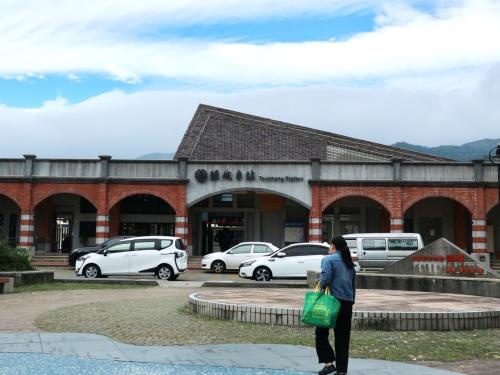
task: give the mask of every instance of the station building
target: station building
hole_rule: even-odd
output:
[[[0,233],[13,245],[31,248],[38,252],[66,252],[72,248],[99,243],[114,235],[176,235],[185,239],[191,255],[200,255],[219,249],[218,241],[222,232],[232,244],[244,241],[268,241],[280,246],[303,241],[328,241],[333,235],[361,232],[421,232],[425,244],[443,236],[486,262],[500,257],[500,211],[497,167],[482,161],[458,162],[318,130],[200,104],[186,131],[172,161],[116,160],[104,155],[92,160],[58,159],[41,159],[25,154],[23,159],[0,159]]]

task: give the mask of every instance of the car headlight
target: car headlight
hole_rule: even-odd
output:
[[[249,261],[248,261],[241,263],[240,267],[247,267],[252,265],[256,260],[251,260]]]
[[[89,254],[86,255],[84,255],[80,257],[77,261],[84,261],[92,256]]]

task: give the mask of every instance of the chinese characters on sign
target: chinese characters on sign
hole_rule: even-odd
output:
[[[242,181],[244,175],[246,181],[254,181],[258,178],[259,181],[266,182],[300,182],[304,181],[304,177],[290,176],[265,176],[259,175],[258,177],[253,170],[248,171],[244,174],[240,169],[235,173],[229,170],[225,170],[221,172],[218,170],[213,170],[209,172],[204,169],[199,169],[195,172],[194,176],[197,182],[201,183],[205,183],[208,179],[211,181],[216,181],[220,180],[233,181],[234,179],[238,181]]]
[[[475,273],[480,274],[484,274],[485,272],[484,268],[477,264],[472,262],[465,262],[465,258],[464,255],[457,254],[457,255],[450,254],[445,256],[412,256],[411,258],[413,262],[446,262],[446,273],[474,274]]]

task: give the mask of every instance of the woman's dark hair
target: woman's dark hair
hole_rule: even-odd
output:
[[[351,253],[348,247],[346,240],[341,236],[336,236],[338,237],[332,238],[331,243],[335,246],[336,250],[340,252],[342,258],[347,267],[352,268],[354,267],[354,263],[351,256]]]

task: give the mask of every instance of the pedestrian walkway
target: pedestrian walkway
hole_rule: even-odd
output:
[[[313,348],[289,345],[249,344],[197,346],[173,346],[169,347],[155,346],[143,347],[116,342],[106,337],[97,335],[72,333],[0,333],[0,359],[2,375],[61,374],[71,373],[76,374],[90,373],[95,374],[123,373],[146,374],[237,374],[249,375],[256,374],[276,375],[281,374],[300,375],[314,373],[320,368]],[[377,360],[359,359],[350,359],[349,375],[458,375],[458,373],[415,365]]]

